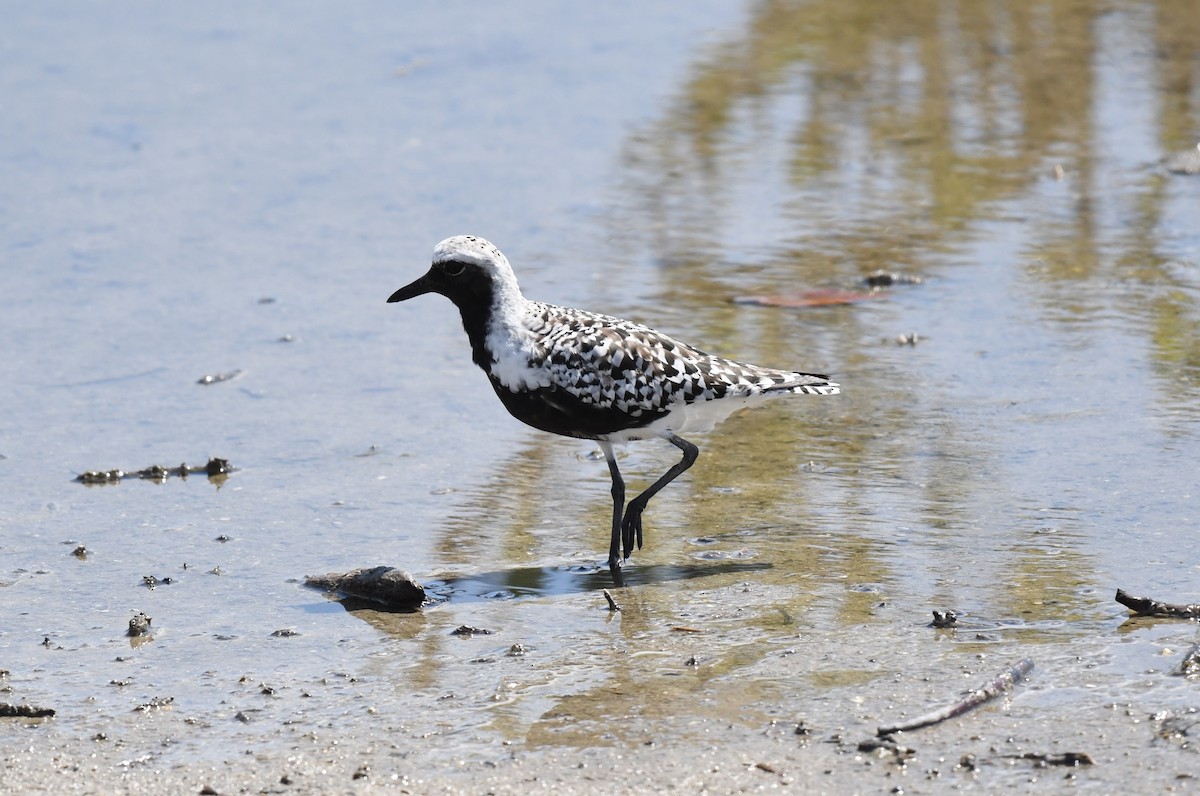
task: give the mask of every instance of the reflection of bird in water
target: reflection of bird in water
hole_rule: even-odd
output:
[[[388,302],[400,302],[432,291],[448,297],[458,308],[471,344],[474,362],[486,373],[498,397],[514,417],[538,429],[571,437],[597,440],[610,468],[614,506],[608,564],[615,581],[620,585],[620,552],[628,559],[635,543],[642,547],[642,514],[651,498],[694,463],[699,449],[678,434],[707,430],[734,411],[773,394],[833,395],[841,389],[825,376],[764,368],[710,355],[645,326],[609,316],[531,301],[523,296],[506,257],[493,244],[474,236],[455,236],[437,244],[429,272],[391,295]],[[624,505],[625,488],[613,451],[613,442],[661,437],[683,450],[683,458],[643,492]]]

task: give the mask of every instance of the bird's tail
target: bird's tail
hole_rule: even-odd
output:
[[[816,374],[800,373],[792,373],[793,378],[768,391],[789,392],[800,394],[825,395],[835,395],[841,393],[841,388],[839,384],[830,380],[828,376]]]

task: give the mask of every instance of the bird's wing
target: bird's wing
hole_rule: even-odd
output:
[[[553,386],[596,408],[613,409],[635,416],[645,413],[658,414],[677,406],[739,394],[746,395],[797,386],[810,376],[746,365],[707,354],[648,327],[617,318],[548,305],[539,305],[539,311],[530,316],[530,329],[536,336],[535,354]],[[814,384],[825,377],[811,376]]]

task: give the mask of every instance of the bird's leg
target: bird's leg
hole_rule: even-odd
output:
[[[625,493],[625,485],[618,468],[611,443],[604,441],[599,441],[599,445],[607,461],[612,481],[613,512],[611,541],[608,562],[616,586],[623,586],[623,579],[620,572],[620,560],[619,556],[621,540],[622,515]]]
[[[683,458],[643,492],[630,501],[625,511],[621,524],[624,557],[629,558],[635,541],[638,548],[642,547],[643,538],[642,515],[650,499],[669,483],[692,466],[698,456],[698,447],[668,431],[660,435],[683,451]]]

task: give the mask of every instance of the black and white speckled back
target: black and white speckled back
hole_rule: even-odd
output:
[[[726,398],[749,397],[771,392],[834,394],[840,390],[824,376],[763,368],[710,355],[646,326],[610,316],[529,301],[524,326],[535,337],[531,367],[545,370],[552,385],[596,407],[615,409],[635,417],[645,412],[658,413],[693,403]]]

